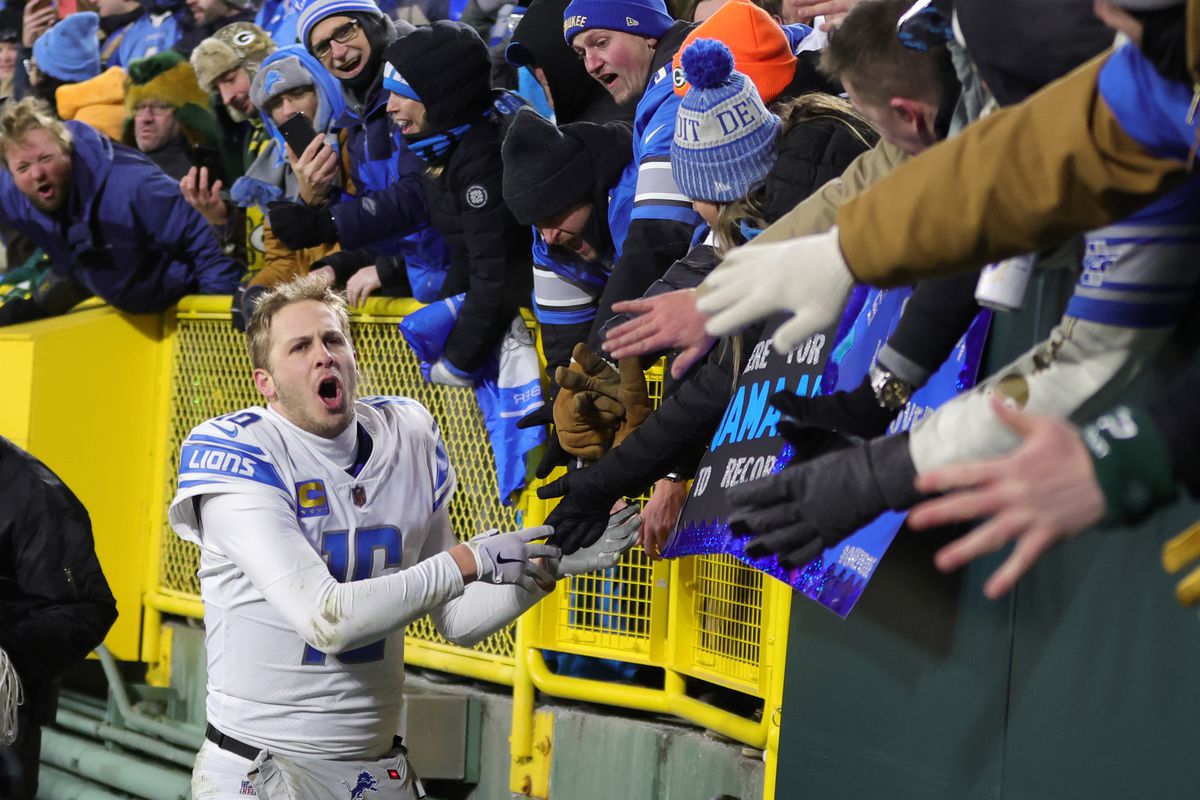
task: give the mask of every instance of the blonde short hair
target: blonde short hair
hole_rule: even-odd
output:
[[[73,150],[73,142],[71,134],[66,125],[55,116],[46,102],[38,98],[30,96],[19,101],[6,103],[0,116],[0,157],[7,167],[7,151],[10,143],[21,143],[31,131],[39,129],[47,131],[62,147],[64,152],[70,154]]]
[[[256,369],[269,369],[270,334],[273,318],[285,307],[300,302],[310,300],[324,304],[333,312],[348,340],[350,336],[348,304],[344,295],[329,288],[323,279],[306,275],[276,286],[264,295],[256,306],[247,327],[247,348],[252,367]]]

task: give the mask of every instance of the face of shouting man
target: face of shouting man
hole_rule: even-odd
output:
[[[584,31],[575,36],[571,44],[589,74],[608,90],[619,105],[640,98],[646,87],[657,39],[648,39],[629,33],[596,28]]]
[[[302,429],[325,438],[335,438],[354,420],[355,412],[353,404],[358,375],[355,356],[348,332],[330,307],[316,300],[303,300],[286,306],[275,314],[270,326],[268,364],[254,370],[254,382],[259,391],[279,413]]]
[[[370,41],[360,22],[351,16],[334,15],[321,20],[313,26],[310,36],[310,51],[339,81],[347,81],[357,77],[367,66],[371,55]]]
[[[7,166],[17,187],[39,211],[50,213],[58,211],[63,205],[68,197],[73,169],[70,153],[54,135],[42,128],[33,128],[21,139],[8,143],[4,154]]]

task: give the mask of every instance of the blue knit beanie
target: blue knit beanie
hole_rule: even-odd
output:
[[[101,71],[98,31],[99,27],[99,16],[93,12],[76,12],[62,19],[36,40],[33,46],[33,57],[39,70],[54,78],[67,83],[77,83],[96,77]]]
[[[590,29],[601,29],[629,33],[646,38],[659,38],[671,28],[674,22],[663,0],[575,0],[565,9],[563,29],[566,41],[569,45],[576,35]]]
[[[744,198],[753,186],[765,178],[776,159],[776,142],[782,127],[780,119],[765,107],[753,83],[740,73],[733,70],[733,55],[722,42],[700,38],[682,53],[682,67],[692,88],[679,105],[670,156],[673,176],[681,191],[694,200],[727,202]]]
[[[308,0],[303,5],[298,20],[297,26],[299,34],[299,42],[307,49],[311,49],[311,43],[309,38],[312,28],[323,19],[335,15],[349,15],[352,11],[375,16],[382,19],[384,15],[377,4],[372,0]]]

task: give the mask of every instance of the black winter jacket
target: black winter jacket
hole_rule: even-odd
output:
[[[117,616],[116,604],[96,558],[88,513],[72,492],[43,463],[0,436],[0,645],[13,662],[37,718],[50,701],[52,681],[101,643]]]

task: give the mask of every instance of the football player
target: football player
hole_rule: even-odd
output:
[[[402,699],[404,627],[427,614],[447,640],[468,647],[507,625],[549,592],[559,577],[612,566],[635,539],[638,519],[623,511],[597,545],[564,558],[556,547],[538,541],[553,533],[548,526],[512,532],[487,531],[462,544],[452,529],[447,508],[456,478],[433,417],[420,403],[401,397],[354,398],[358,375],[345,300],[316,279],[302,278],[272,290],[258,305],[246,331],[254,383],[268,403],[207,421],[194,429],[182,445],[178,491],[168,515],[179,536],[199,546],[208,669],[207,737],[193,768],[193,797],[197,800],[230,800],[252,794],[308,800],[343,797],[357,786],[370,785],[381,797],[416,798],[424,794],[397,738]]]

